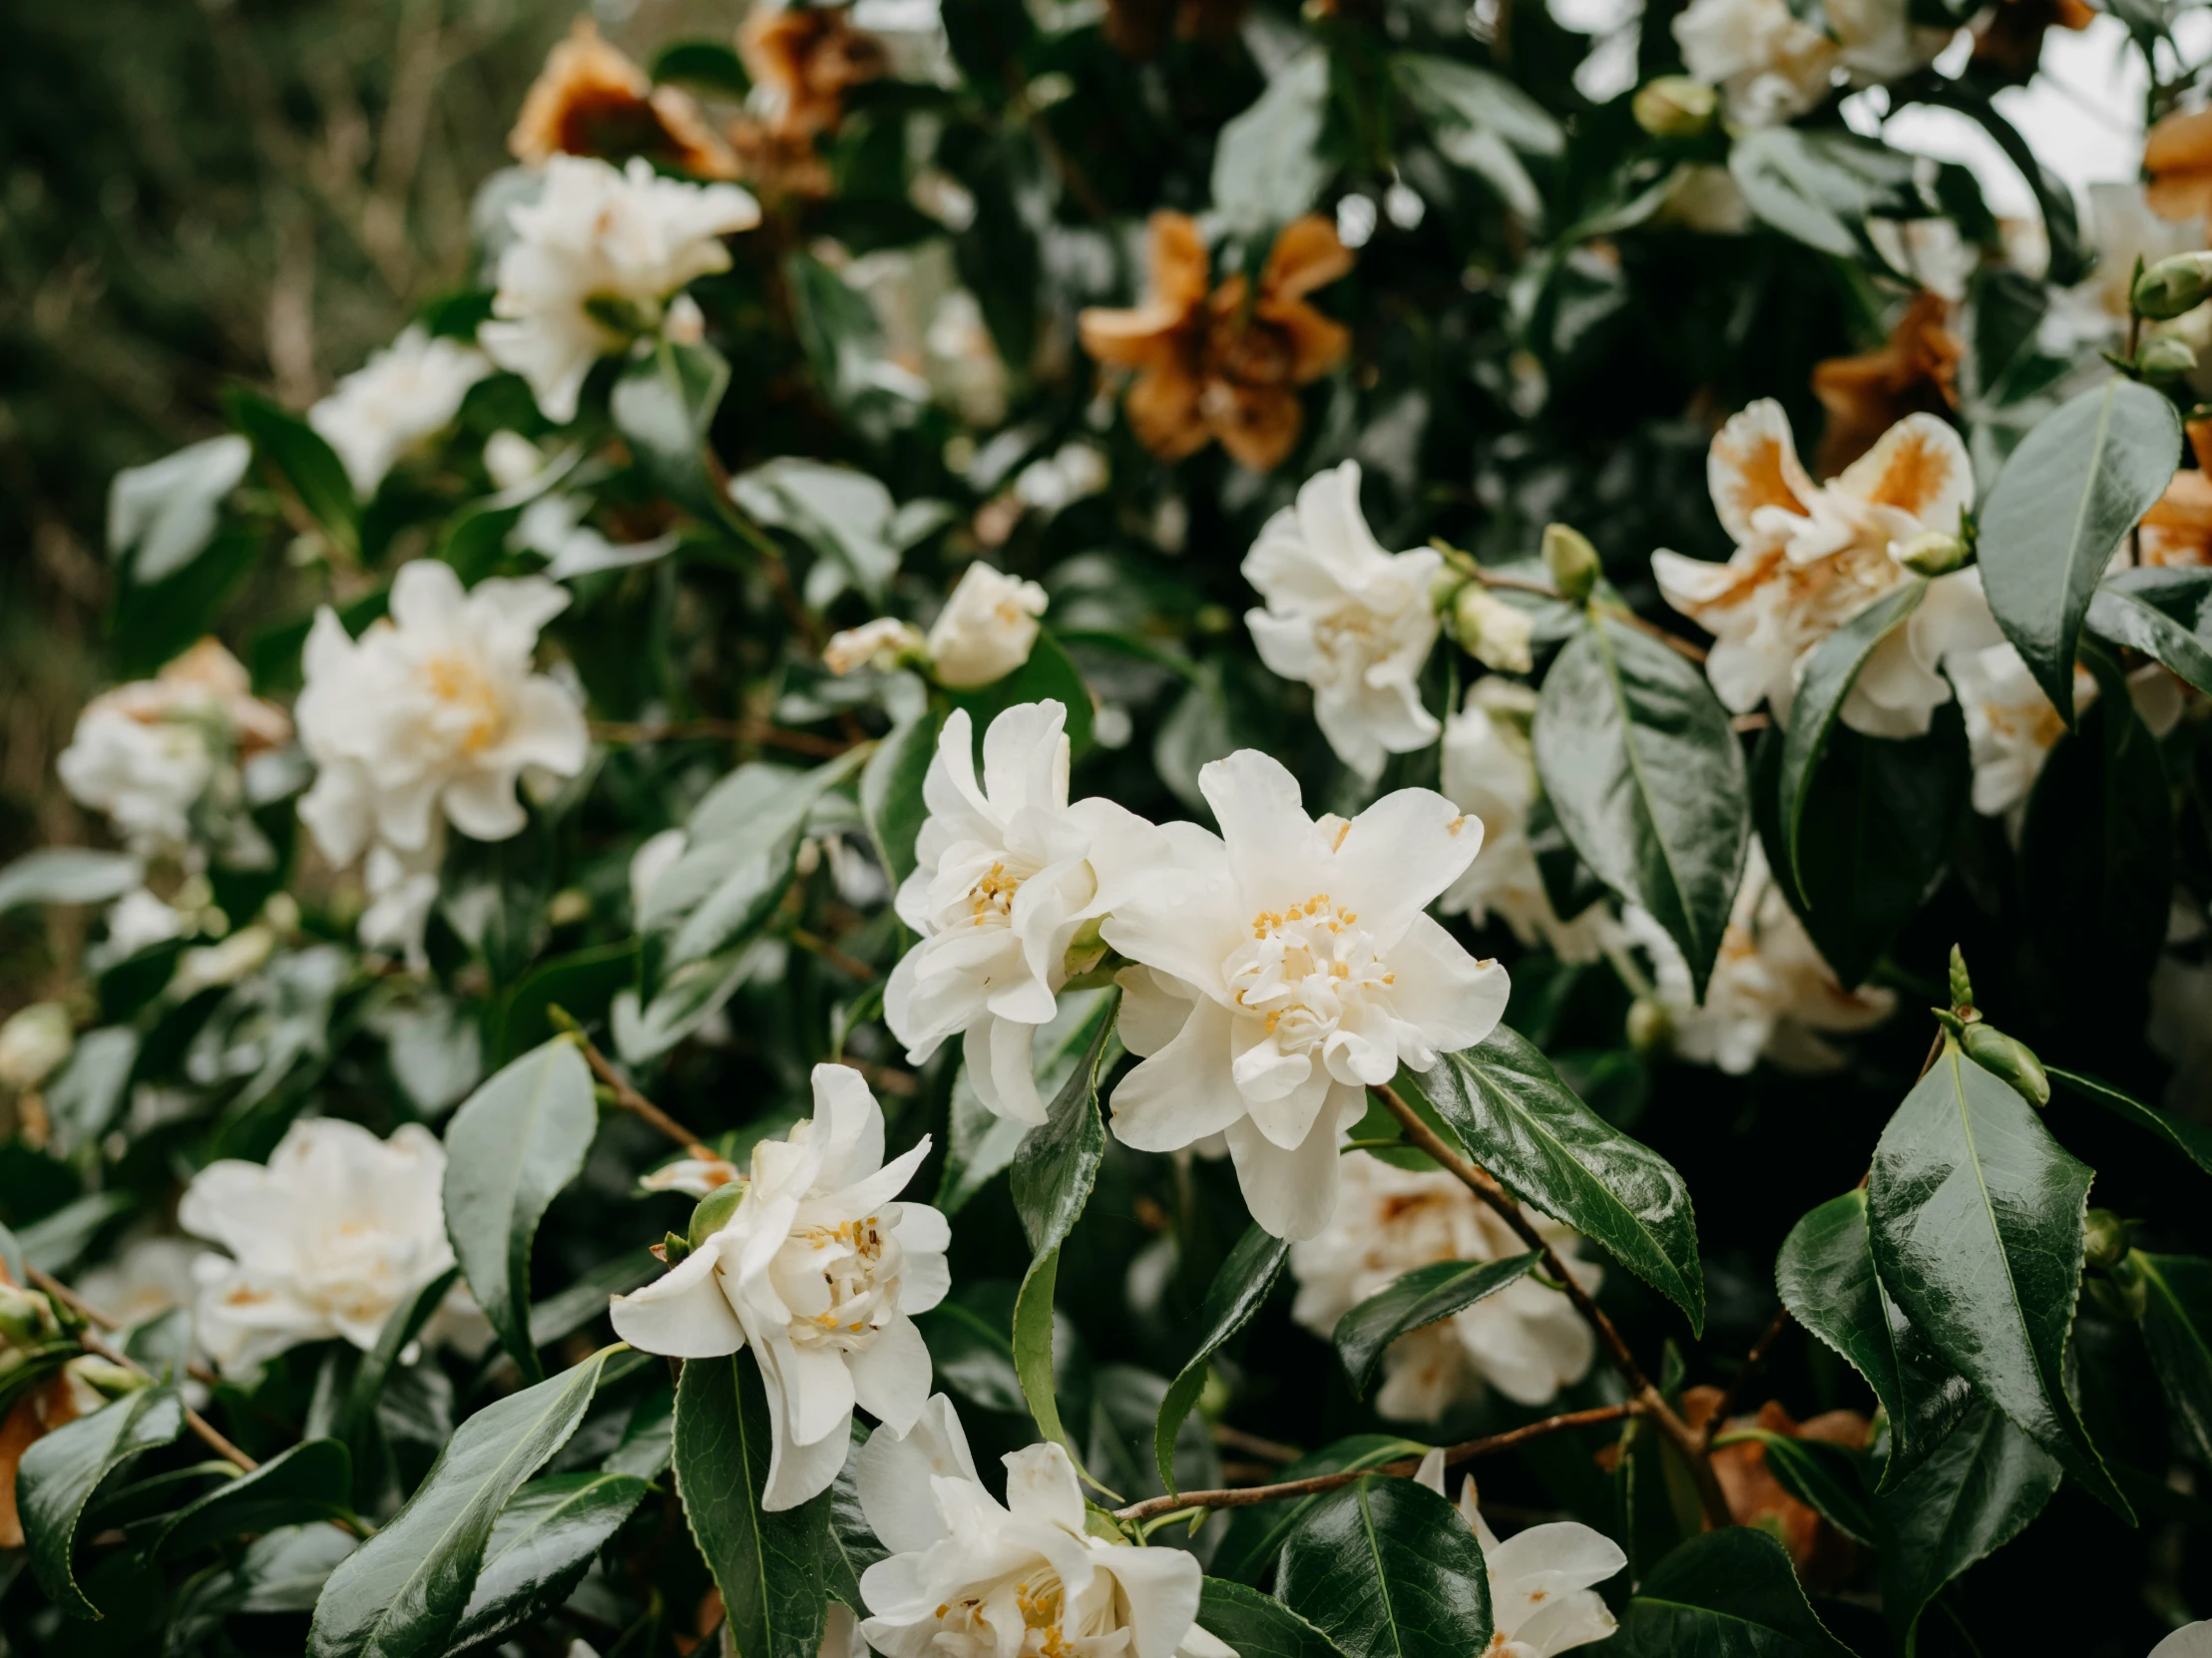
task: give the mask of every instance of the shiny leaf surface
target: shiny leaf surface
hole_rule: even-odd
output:
[[[1277,1592],[1284,1603],[1324,1631],[1349,1658],[1462,1658],[1487,1646],[1493,1630],[1487,1565],[1474,1531],[1452,1503],[1407,1477],[1370,1476],[1329,1494],[1304,1516],[1283,1545]]]
[[[1288,1256],[1289,1245],[1253,1223],[1233,1247],[1211,1281],[1197,1315],[1199,1336],[1194,1351],[1168,1388],[1157,1413],[1153,1440],[1154,1458],[1163,1483],[1170,1492],[1175,1491],[1174,1445],[1182,1424],[1204,1388],[1210,1358],[1259,1311]]]
[[[1383,1291],[1347,1311],[1337,1323],[1331,1338],[1356,1397],[1364,1397],[1389,1346],[1402,1336],[1449,1317],[1526,1276],[1542,1258],[1534,1251],[1495,1262],[1441,1261],[1409,1271]]]

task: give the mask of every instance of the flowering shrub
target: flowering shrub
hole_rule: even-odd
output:
[[[0,908],[81,915],[62,991],[0,1026],[0,1635],[26,1652],[1263,1658],[1993,1652],[2212,1653],[2203,1478],[2212,1473],[2212,132],[2161,9],[2121,10],[2154,84],[2147,185],[2099,193],[2089,228],[1993,104],[2079,5],[1696,0],[1599,43],[1535,7],[1216,0],[768,6],[638,63],[586,21],[556,48],[475,204],[468,276],[308,408],[233,388],[229,430],[114,481],[112,686],[86,705],[54,781],[106,826],[105,845],[36,848],[0,872]],[[1992,215],[1975,176],[1882,136],[1913,105],[1960,112],[2030,169],[2035,222]]]

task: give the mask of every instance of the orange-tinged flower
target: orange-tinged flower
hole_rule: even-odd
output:
[[[1965,348],[1948,326],[1949,303],[1939,294],[1924,288],[1909,303],[1883,346],[1868,353],[1826,360],[1815,366],[1811,385],[1829,417],[1815,461],[1824,476],[1834,476],[1867,451],[1896,423],[1912,413],[1945,413],[1958,408],[1957,373]]]
[[[768,126],[775,134],[811,136],[833,130],[842,119],[844,95],[850,88],[883,75],[887,58],[880,41],[852,25],[846,8],[791,6],[776,10],[761,6],[748,15],[738,34],[738,52],[750,77],[769,96]]]
[[[1354,260],[1326,218],[1307,214],[1284,227],[1270,251],[1255,292],[1241,272],[1209,290],[1209,260],[1197,224],[1185,214],[1162,210],[1150,221],[1149,290],[1143,304],[1128,309],[1089,308],[1079,318],[1084,348],[1103,365],[1136,370],[1123,409],[1138,440],[1162,460],[1178,461],[1216,440],[1241,464],[1255,471],[1270,471],[1288,455],[1303,426],[1297,390],[1332,370],[1349,351],[1350,331],[1321,313],[1305,296],[1350,271]]]
[[[578,18],[568,38],[556,45],[529,92],[509,140],[510,153],[525,164],[540,165],[557,153],[620,161],[639,155],[701,178],[727,179],[736,177],[736,160],[727,146],[709,130],[691,99],[675,87],[655,88],[643,70],[601,37],[593,20]]]
[[[16,1477],[21,1458],[34,1443],[83,1414],[79,1396],[68,1375],[58,1372],[23,1395],[0,1423],[0,1549],[23,1546],[25,1534],[17,1504]]]
[[[1766,1446],[1754,1441],[1722,1447],[1712,1453],[1712,1467],[1737,1523],[1766,1530],[1784,1544],[1808,1586],[1829,1588],[1848,1574],[1854,1561],[1854,1545],[1812,1508],[1785,1489],[1768,1466]],[[1825,1442],[1857,1451],[1868,1444],[1870,1425],[1866,1418],[1852,1411],[1831,1411],[1799,1423],[1777,1402],[1768,1401],[1755,1416],[1727,1419],[1723,1432],[1757,1428],[1790,1439]],[[1682,1401],[1683,1417],[1692,1427],[1701,1427],[1723,1400],[1719,1389],[1699,1387],[1686,1390]]]
[[[2147,566],[2178,567],[2212,567],[2212,421],[2190,421],[2186,429],[2198,467],[2177,471],[2160,500],[2143,516],[2138,540],[2141,562]]]
[[[1976,66],[2010,84],[2025,84],[2038,68],[2044,34],[2051,28],[2082,31],[2098,14],[2081,0],[2002,0],[1975,27],[1972,60]]]
[[[2147,134],[2143,165],[2149,179],[2145,192],[2149,207],[2159,216],[2173,222],[2212,215],[2212,109],[2193,113],[2170,115],[2156,123]]]

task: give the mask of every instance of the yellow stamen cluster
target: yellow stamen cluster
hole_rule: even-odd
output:
[[[1357,913],[1340,907],[1332,911],[1329,894],[1316,894],[1301,903],[1294,903],[1284,912],[1261,911],[1254,918],[1252,924],[1254,940],[1264,940],[1271,933],[1298,922],[1323,917],[1327,918],[1323,923],[1331,934],[1340,932],[1344,926],[1355,924],[1358,919]]]
[[[972,924],[981,925],[994,913],[1000,917],[1009,916],[1013,899],[1021,884],[1021,878],[1007,875],[1004,862],[994,862],[990,870],[971,890]]]
[[[478,665],[461,652],[444,652],[425,660],[421,670],[431,694],[442,702],[464,709],[473,717],[461,741],[465,752],[475,754],[493,745],[505,735],[506,717],[493,684]]]

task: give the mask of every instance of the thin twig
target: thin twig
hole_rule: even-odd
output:
[[[1778,1309],[1770,1323],[1753,1345],[1739,1370],[1704,1423],[1700,1436],[1701,1443],[1708,1454],[1724,1421],[1736,1406],[1743,1390],[1792,1321],[1787,1306]]]
[[[845,974],[863,983],[872,983],[879,977],[875,969],[844,953],[834,945],[805,929],[792,927],[786,935],[789,941]]]
[[[705,1146],[697,1135],[657,1106],[624,1077],[569,1017],[562,1013],[555,1023],[565,1023],[593,1073],[608,1089],[619,1107],[636,1115],[684,1148],[690,1156],[704,1160],[717,1158],[717,1154]]]
[[[27,1272],[35,1287],[67,1306],[80,1317],[102,1332],[111,1332],[121,1328],[120,1321],[89,1303],[73,1289],[39,1268],[29,1265]],[[203,1364],[189,1363],[186,1371],[193,1379],[211,1387],[219,1385],[219,1378]]]
[[[705,738],[751,743],[824,757],[837,757],[855,745],[843,739],[785,728],[758,721],[702,718],[664,723],[594,721],[589,727],[592,738],[623,744]]]
[[[1250,1434],[1223,1423],[1214,1423],[1211,1432],[1215,1444],[1224,1448],[1242,1451],[1259,1459],[1279,1465],[1297,1461],[1303,1453],[1296,1448]]]
[[[1664,644],[1686,659],[1699,664],[1706,663],[1708,653],[1706,649],[1690,642],[1621,607],[1606,605],[1601,608],[1607,616],[1631,626]]]
[[[184,1419],[189,1429],[211,1450],[243,1472],[253,1472],[259,1464],[224,1437],[190,1406],[184,1408]],[[96,1356],[151,1379],[152,1373],[89,1327],[78,1333],[79,1344]]]
[[[1423,1458],[1411,1457],[1372,1467],[1345,1469],[1276,1484],[1190,1491],[1146,1499],[1115,1510],[1115,1518],[1136,1523],[1175,1511],[1244,1506],[1335,1489],[1371,1475],[1402,1477],[1416,1473]],[[1446,1448],[1443,1454],[1446,1466],[1516,1448],[1527,1442],[1558,1432],[1619,1420],[1644,1413],[1645,1406],[1638,1400],[1558,1415],[1510,1431]]]

